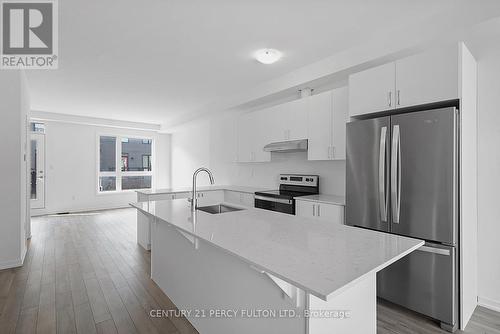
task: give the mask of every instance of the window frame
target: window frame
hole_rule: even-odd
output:
[[[155,141],[153,137],[149,136],[118,134],[113,134],[104,132],[96,133],[96,183],[95,181],[96,189],[96,193],[99,195],[118,194],[123,193],[129,193],[141,190],[147,190],[155,187],[155,175],[154,177],[155,169]],[[122,171],[121,165],[122,153],[122,138],[149,140],[151,143],[151,171]],[[115,171],[100,171],[100,137],[115,137]],[[126,176],[151,176],[151,188],[122,189],[122,177]],[[101,191],[99,185],[100,177],[116,177],[116,189],[108,191]]]

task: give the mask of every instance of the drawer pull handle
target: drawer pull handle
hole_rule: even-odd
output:
[[[450,255],[450,250],[432,247],[426,246],[421,246],[421,247],[417,249],[419,251],[436,254],[448,256]]]

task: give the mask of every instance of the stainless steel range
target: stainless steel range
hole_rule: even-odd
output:
[[[255,192],[255,207],[295,215],[295,202],[294,197],[318,194],[319,192],[319,176],[317,175],[280,174],[280,181],[279,190],[258,192]]]

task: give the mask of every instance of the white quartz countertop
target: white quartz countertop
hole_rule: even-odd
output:
[[[261,209],[248,208],[244,210],[218,214],[210,214],[198,210],[193,217],[186,199],[134,203],[130,204],[144,213],[158,218],[157,222],[170,224],[182,231],[218,247],[259,269],[276,276],[324,300],[328,299],[355,284],[369,274],[379,271],[423,245],[424,241],[342,225],[334,224]]]
[[[248,193],[252,194],[259,191],[271,190],[268,188],[264,188],[244,186],[232,185],[212,185],[208,186],[197,186],[197,191],[209,191],[224,190],[240,192]],[[192,189],[192,187],[179,187],[175,188],[151,189],[138,190],[135,192],[146,195],[162,194],[166,194],[186,192],[190,192]]]
[[[344,206],[345,204],[345,196],[320,194],[318,195],[312,195],[295,197],[296,200],[300,200],[307,201],[322,203],[340,205]]]

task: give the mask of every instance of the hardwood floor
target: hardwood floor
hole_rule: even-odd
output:
[[[0,333],[167,333],[188,334],[197,332],[185,318],[150,318],[149,311],[155,309],[175,309],[174,305],[149,278],[150,264],[150,254],[136,244],[135,209],[124,209],[74,215],[35,217],[32,223],[32,237],[23,267],[0,271]]]
[[[17,268],[0,271],[0,333],[80,333],[84,334],[101,333],[166,333],[187,334],[198,333],[185,318],[151,318],[148,311],[159,309],[176,309],[170,300],[149,277],[150,267],[150,254],[136,244],[135,209],[121,209],[73,215],[34,217],[32,224],[32,236],[24,266]],[[378,302],[378,334],[445,333],[431,320],[383,301]],[[476,334],[500,334],[500,314],[480,307],[476,311],[466,331],[459,333]]]
[[[403,308],[383,300],[378,300],[377,309],[377,334],[443,334],[450,332],[442,330],[436,322],[412,311]],[[455,334],[500,334],[500,313],[495,312],[485,308],[478,306],[464,331],[457,330]]]

